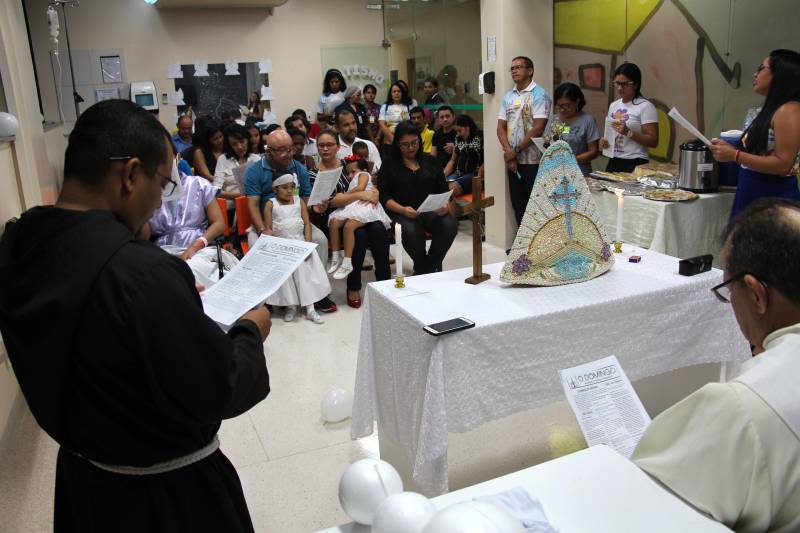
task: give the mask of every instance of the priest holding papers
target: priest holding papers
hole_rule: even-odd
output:
[[[188,264],[135,235],[160,204],[170,185],[174,156],[168,133],[153,115],[127,100],[107,100],[91,106],[77,119],[66,150],[63,188],[55,206],[30,208],[16,223],[7,225],[0,247],[0,327],[16,377],[36,421],[60,446],[56,465],[54,531],[202,531],[253,532],[253,527],[237,472],[219,448],[216,434],[222,420],[239,416],[266,397],[270,385],[262,346],[270,328],[269,312],[263,308],[244,313],[226,334],[205,314]]]
[[[727,231],[722,258],[725,266],[723,282],[712,289],[722,305],[731,305],[742,332],[754,348],[755,356],[744,364],[740,375],[728,383],[716,383],[707,385],[655,418],[642,437],[632,457],[639,467],[690,504],[736,531],[745,532],[779,531],[792,533],[800,530],[800,375],[800,201],[771,198],[757,201],[735,218]]]
[[[457,222],[452,212],[453,203],[449,196],[449,188],[442,169],[435,158],[423,152],[420,134],[411,122],[405,121],[396,127],[389,157],[384,162],[378,175],[378,188],[380,192],[380,200],[390,218],[402,227],[402,246],[414,261],[414,275],[441,271],[443,261],[457,233]],[[427,205],[438,206],[435,210],[427,211],[424,205],[429,196],[438,194],[446,196],[428,200]],[[432,234],[430,249],[426,252],[426,231]]]

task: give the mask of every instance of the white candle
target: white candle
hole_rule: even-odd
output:
[[[403,260],[402,232],[401,226],[398,222],[395,225],[395,239],[396,251],[395,256],[396,272],[396,276],[403,276],[403,270],[402,266]]]
[[[616,230],[616,242],[622,242],[623,213],[624,207],[624,197],[622,193],[616,193],[618,198],[617,207]]]

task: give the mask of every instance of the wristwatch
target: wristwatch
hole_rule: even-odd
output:
[[[520,154],[523,150],[523,149],[519,147],[515,147],[514,149],[517,154]]]

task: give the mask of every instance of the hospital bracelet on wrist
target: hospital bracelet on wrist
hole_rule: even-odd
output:
[[[740,150],[737,149],[735,153],[734,161],[736,164],[740,164],[739,163]]]
[[[209,242],[205,236],[201,236],[196,240],[203,243],[204,247],[207,247],[209,243]]]

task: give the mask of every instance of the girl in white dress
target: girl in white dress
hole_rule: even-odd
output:
[[[387,229],[391,226],[391,221],[380,204],[374,204],[363,201],[356,201],[336,210],[329,215],[330,243],[332,251],[331,265],[327,273],[333,273],[334,279],[345,279],[353,270],[351,259],[355,243],[355,231],[366,224],[375,221],[381,221]],[[355,154],[345,157],[346,170],[349,180],[348,193],[370,190],[374,188],[369,171],[368,161]],[[343,235],[344,247],[343,253],[340,249],[340,230]]]
[[[331,289],[324,267],[317,253],[313,251],[306,259],[278,290],[267,299],[266,303],[277,306],[286,306],[284,321],[291,322],[296,316],[298,304],[305,308],[307,319],[317,324],[322,324],[323,320],[314,307],[314,303],[328,295]],[[311,241],[311,227],[306,206],[302,199],[294,194],[294,175],[284,174],[273,181],[272,187],[276,195],[267,202],[264,209],[265,232],[270,235],[288,239]]]

